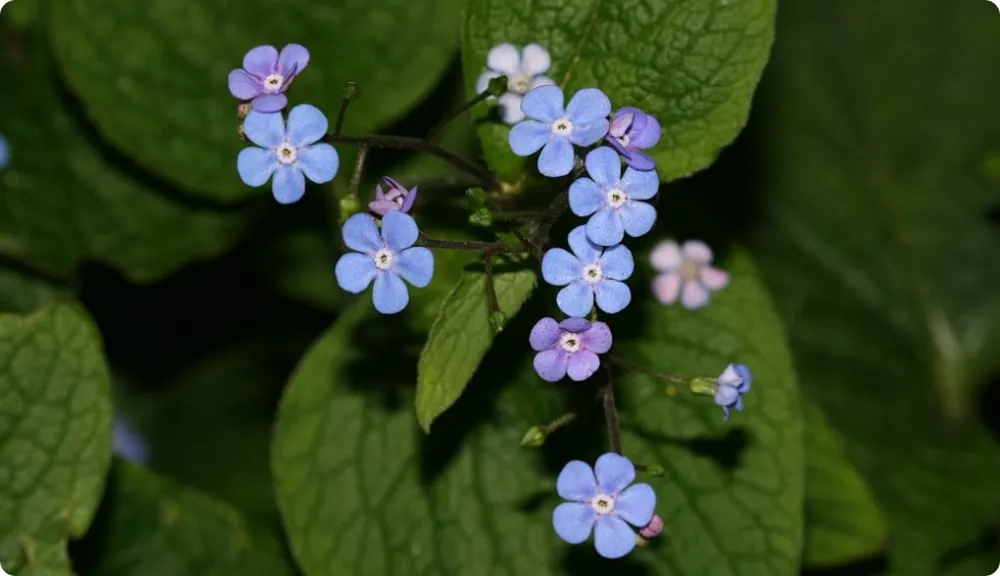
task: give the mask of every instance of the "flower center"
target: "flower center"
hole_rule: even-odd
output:
[[[531,78],[521,72],[508,79],[508,90],[516,94],[521,95],[525,94],[530,89],[531,83]]]
[[[607,191],[607,199],[609,207],[616,209],[622,206],[628,200],[628,196],[624,192],[624,191],[618,188],[613,188]]]
[[[562,334],[559,343],[563,350],[569,353],[574,353],[580,350],[582,346],[582,342],[579,334],[568,332]]]
[[[558,136],[567,136],[571,134],[573,130],[573,124],[569,119],[564,117],[553,122],[551,126],[551,129],[554,134]]]
[[[272,93],[280,91],[284,81],[284,77],[280,74],[275,73],[268,76],[264,79],[263,84],[265,90]]]
[[[387,248],[383,248],[376,252],[373,257],[377,268],[384,271],[389,269],[393,266],[395,255],[392,251]]]
[[[614,499],[612,496],[604,494],[599,494],[594,499],[589,502],[594,511],[599,515],[606,515],[610,513],[614,510]]]
[[[583,279],[589,283],[595,284],[603,278],[603,272],[600,266],[596,263],[583,267]]]
[[[622,146],[626,148],[628,148],[630,144],[630,136],[626,133],[617,139]]]
[[[688,281],[696,280],[700,278],[700,266],[695,262],[691,260],[684,260],[679,271],[683,280]]]
[[[281,164],[288,165],[293,164],[297,158],[297,149],[286,142],[278,146],[276,150],[278,160]]]

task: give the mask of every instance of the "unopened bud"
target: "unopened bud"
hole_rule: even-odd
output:
[[[483,188],[479,187],[471,188],[466,190],[466,194],[472,208],[477,209],[485,205],[487,201],[487,193]]]
[[[237,131],[239,139],[246,141],[247,139],[245,132],[244,125],[242,122],[238,125],[238,131]]]
[[[343,92],[342,98],[346,100],[351,100],[357,96],[359,92],[358,85],[352,81],[348,81],[345,85]]]
[[[252,104],[248,102],[245,102],[238,105],[237,110],[237,115],[238,119],[242,119],[246,118],[252,109]]]
[[[498,239],[505,245],[509,247],[518,249],[523,248],[523,244],[516,234],[508,232],[497,232],[496,235]]]
[[[339,202],[340,216],[340,221],[342,225],[350,217],[362,211],[362,205],[355,193],[342,197]]]
[[[714,396],[718,389],[718,384],[716,380],[712,378],[702,377],[697,377],[690,379],[688,385],[692,393],[707,396]]]
[[[505,328],[508,318],[506,314],[499,310],[496,310],[491,313],[490,318],[491,326],[495,334],[499,333]]]
[[[482,207],[477,209],[474,213],[470,215],[468,219],[469,223],[475,226],[488,227],[492,225],[493,221],[493,216],[491,211],[487,207]]]
[[[499,97],[508,91],[508,77],[503,75],[491,79],[488,84],[487,91],[492,97]]]
[[[546,436],[545,432],[538,426],[532,426],[525,434],[520,442],[521,446],[534,448],[541,447],[544,443]]]
[[[645,539],[649,539],[657,537],[662,533],[664,526],[663,519],[658,515],[654,514],[654,515],[650,522],[639,531],[639,535]]]
[[[650,464],[645,467],[645,472],[654,477],[661,477],[665,475],[666,471],[664,467],[658,464]]]

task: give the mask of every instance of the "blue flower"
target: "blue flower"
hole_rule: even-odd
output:
[[[426,287],[432,279],[434,268],[433,254],[426,247],[413,247],[419,235],[417,224],[411,216],[400,211],[390,211],[383,217],[381,232],[373,216],[361,213],[350,217],[343,226],[342,234],[345,244],[355,252],[344,254],[337,262],[335,272],[338,283],[344,290],[356,294],[365,290],[374,279],[373,300],[376,309],[383,314],[395,314],[404,309],[409,302],[408,290],[401,278],[418,288]]]
[[[597,306],[606,313],[613,314],[623,310],[631,301],[630,289],[623,281],[630,277],[634,269],[634,262],[632,252],[622,244],[605,249],[588,240],[585,226],[580,226],[569,232],[568,241],[572,254],[561,248],[550,249],[545,255],[542,262],[542,274],[547,283],[557,286],[566,286],[557,294],[557,305],[567,315],[573,317],[584,317],[591,311],[596,297]]]
[[[509,143],[514,153],[519,156],[529,156],[542,149],[538,159],[538,169],[544,176],[559,177],[569,174],[573,167],[574,155],[572,145],[588,146],[604,138],[609,129],[610,100],[601,90],[593,88],[581,89],[574,95],[564,110],[564,93],[558,86],[546,85],[534,88],[525,94],[521,103],[521,109],[531,120],[524,120],[513,127],[509,135]]]
[[[148,461],[149,453],[148,445],[142,436],[125,420],[120,416],[115,418],[112,435],[113,445],[113,452],[117,455],[123,458],[140,464],[144,464]]]
[[[244,122],[244,132],[248,140],[260,147],[249,147],[242,150],[238,157],[238,172],[243,182],[252,187],[263,186],[273,174],[272,190],[275,198],[281,204],[295,203],[303,196],[305,189],[305,177],[316,183],[326,183],[333,179],[339,169],[339,157],[336,151],[329,143],[316,143],[327,134],[328,122],[323,113],[314,106],[303,104],[295,107],[288,113],[287,128],[281,113],[265,113],[250,111]]]
[[[571,544],[578,544],[586,541],[593,531],[595,547],[598,553],[605,558],[615,559],[623,557],[633,550],[637,543],[636,534],[629,524],[638,528],[646,527],[652,520],[656,503],[656,495],[651,486],[645,483],[633,484],[635,477],[635,467],[628,459],[615,453],[607,453],[599,457],[593,470],[584,462],[576,460],[566,464],[557,480],[557,493],[563,498],[570,501],[559,505],[553,512],[553,525],[558,537]]]
[[[585,163],[590,178],[583,177],[573,182],[569,190],[569,203],[573,213],[580,217],[593,214],[586,225],[587,237],[600,246],[611,246],[621,243],[625,233],[633,237],[642,236],[651,230],[656,220],[656,209],[642,200],[649,200],[657,193],[659,185],[658,174],[654,171],[641,171],[628,167],[622,177],[620,157],[611,147],[600,147],[588,153]]]
[[[7,168],[9,164],[9,148],[8,143],[4,136],[0,134],[0,170],[3,170]]]
[[[717,378],[718,388],[714,398],[716,404],[723,408],[724,414],[724,420],[728,420],[730,415],[730,408],[734,408],[738,411],[743,411],[743,397],[751,388],[752,376],[748,367],[742,364],[729,364],[722,374]]]

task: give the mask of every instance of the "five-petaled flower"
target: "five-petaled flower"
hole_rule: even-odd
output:
[[[608,134],[606,139],[622,156],[629,165],[637,170],[646,171],[655,169],[655,161],[642,150],[657,145],[661,135],[661,127],[656,118],[635,107],[623,107],[615,112],[612,118]]]
[[[631,301],[631,291],[623,281],[630,277],[635,269],[632,252],[622,244],[604,249],[589,240],[584,225],[571,230],[568,236],[568,243],[573,254],[561,248],[552,248],[544,255],[542,263],[542,275],[547,283],[557,286],[565,286],[557,295],[557,306],[567,315],[573,317],[584,317],[592,310],[596,296],[597,306],[606,313],[613,314],[623,310]]]
[[[752,382],[752,376],[748,367],[742,364],[729,364],[722,374],[717,378],[718,388],[714,398],[716,404],[723,408],[724,420],[728,420],[730,415],[730,408],[734,408],[738,411],[743,411],[743,396],[750,390]]]
[[[382,216],[391,211],[400,211],[405,213],[409,212],[415,200],[417,193],[417,187],[408,190],[397,181],[387,176],[382,179],[388,188],[388,192],[384,192],[380,184],[376,184],[376,199],[368,204],[370,210]]]
[[[284,93],[297,75],[307,66],[310,56],[306,48],[297,44],[288,44],[281,50],[280,55],[275,47],[266,45],[253,48],[244,57],[242,69],[234,69],[229,73],[228,82],[230,91],[234,97],[243,100],[252,100],[253,110],[263,113],[270,113],[282,110],[287,104],[288,100]]]
[[[588,146],[599,141],[607,134],[609,126],[608,116],[611,108],[610,100],[601,90],[594,88],[584,88],[575,93],[564,109],[564,93],[558,86],[546,85],[532,89],[522,98],[521,109],[530,120],[524,120],[514,126],[509,135],[509,143],[514,153],[519,156],[529,156],[541,149],[537,164],[541,174],[551,177],[561,177],[570,173],[574,163],[573,145]]]
[[[557,494],[570,502],[561,504],[553,511],[553,525],[558,537],[571,544],[583,543],[593,531],[595,547],[600,556],[612,559],[621,558],[633,550],[637,542],[636,534],[629,524],[638,528],[646,527],[652,520],[656,503],[656,495],[651,486],[644,483],[633,484],[635,477],[635,468],[631,461],[617,453],[606,453],[598,458],[593,470],[584,462],[576,460],[567,463],[557,478]]]
[[[538,44],[527,44],[520,53],[513,44],[503,43],[495,46],[489,51],[487,58],[487,66],[489,70],[480,76],[476,85],[476,92],[480,93],[487,89],[490,80],[502,75],[506,76],[508,81],[507,92],[500,96],[498,100],[502,120],[510,125],[522,121],[525,115],[521,108],[522,96],[531,89],[539,86],[555,84],[552,80],[544,75],[552,65],[549,53]]]
[[[653,280],[653,292],[657,300],[663,304],[671,304],[677,301],[679,294],[682,305],[689,309],[699,308],[709,303],[709,292],[724,288],[729,282],[729,274],[712,266],[713,252],[705,243],[695,240],[685,242],[680,248],[674,241],[663,241],[653,250],[650,257],[653,268],[661,274]]]
[[[248,140],[260,147],[249,147],[242,150],[238,157],[238,172],[243,182],[250,186],[262,186],[273,175],[272,189],[275,199],[282,204],[294,203],[303,196],[305,189],[305,178],[317,183],[326,183],[333,179],[339,167],[339,157],[332,145],[325,143],[317,143],[327,132],[328,122],[325,116],[314,106],[304,104],[293,107],[288,115],[287,128],[281,114],[251,112],[244,121],[244,132]]]
[[[365,290],[374,279],[373,302],[376,310],[384,314],[394,314],[404,309],[409,301],[408,290],[402,279],[419,288],[426,287],[432,279],[434,267],[434,258],[430,250],[424,247],[413,247],[419,236],[418,226],[412,217],[400,211],[390,211],[382,219],[381,232],[374,217],[363,213],[353,215],[344,224],[342,233],[345,244],[355,252],[346,253],[336,262],[335,273],[338,283],[344,290],[356,294]]]
[[[533,365],[535,370],[542,379],[549,382],[557,382],[567,375],[574,381],[582,381],[594,374],[601,364],[597,354],[604,354],[610,350],[612,343],[612,334],[607,324],[602,322],[590,322],[582,318],[570,318],[557,323],[554,319],[546,317],[537,322],[530,333],[529,340],[531,346],[537,353],[534,358]]]
[[[590,178],[583,177],[573,182],[569,190],[569,203],[573,213],[579,216],[592,215],[586,225],[587,237],[600,246],[611,246],[621,243],[625,233],[633,237],[642,236],[651,230],[656,220],[656,209],[644,200],[650,200],[657,192],[659,185],[658,174],[654,171],[639,171],[628,167],[623,176],[619,156],[612,148],[602,146],[587,154],[585,164]]]

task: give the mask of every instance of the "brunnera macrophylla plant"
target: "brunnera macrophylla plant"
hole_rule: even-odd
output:
[[[591,465],[581,461],[569,461],[558,476],[556,490],[565,501],[553,510],[553,531],[566,542],[577,545],[593,537],[599,555],[619,559],[662,532],[666,521],[656,514],[656,494],[652,484],[636,481],[638,471],[653,477],[663,476],[659,466],[635,464],[623,454],[609,366],[638,371],[714,399],[728,420],[732,410],[741,411],[753,380],[749,368],[737,362],[724,367],[718,377],[684,377],[667,374],[614,355],[613,317],[633,302],[629,281],[637,265],[626,241],[650,233],[658,217],[652,201],[660,188],[655,162],[644,150],[656,147],[661,135],[657,119],[627,102],[613,104],[600,87],[588,87],[567,95],[545,75],[551,64],[550,53],[537,43],[520,48],[504,42],[490,50],[477,84],[478,95],[446,120],[484,101],[496,106],[500,121],[510,124],[509,145],[514,154],[525,157],[537,155],[537,171],[551,180],[558,194],[546,211],[515,211],[499,201],[504,185],[487,168],[438,146],[433,139],[383,135],[345,136],[341,127],[357,88],[349,83],[332,132],[325,114],[309,104],[298,104],[285,113],[291,82],[309,63],[309,52],[300,45],[254,47],[229,77],[230,92],[240,100],[241,136],[252,144],[239,153],[236,170],[245,184],[256,187],[271,182],[272,195],[281,205],[296,202],[304,196],[306,179],[319,184],[331,182],[340,169],[335,143],[360,148],[347,194],[340,199],[343,242],[348,249],[333,266],[338,286],[355,295],[371,289],[374,308],[382,314],[396,314],[408,307],[410,290],[427,287],[434,279],[434,249],[479,252],[487,265],[485,295],[496,331],[505,323],[495,293],[491,259],[499,254],[518,255],[523,265],[539,266],[543,281],[557,288],[554,302],[565,318],[542,317],[524,337],[535,354],[533,366],[540,379],[552,383],[602,378],[599,397],[604,406],[611,449]],[[358,189],[369,151],[374,148],[408,149],[430,153],[472,176],[481,186],[466,191],[475,209],[469,223],[492,228],[499,223],[510,229],[496,231],[499,241],[487,242],[433,238],[422,231],[418,186],[385,176],[363,204]],[[667,239],[652,251],[649,263],[658,274],[650,287],[655,299],[665,305],[677,303],[692,310],[708,305],[710,292],[726,287],[729,274],[712,266],[713,253],[705,243],[693,239],[681,245]],[[528,431],[521,445],[540,446],[548,435],[575,419],[572,413]],[[566,216],[581,219],[561,245],[552,245],[548,236],[553,224]]]

